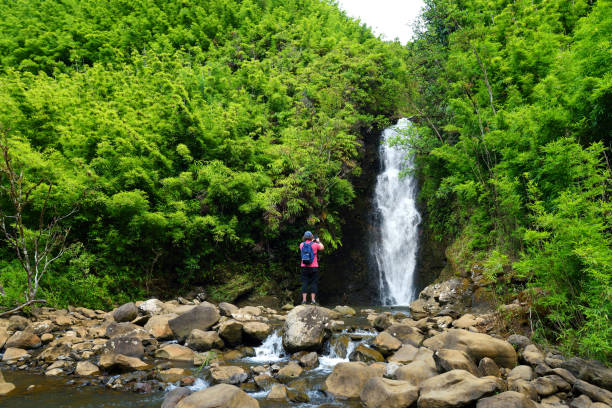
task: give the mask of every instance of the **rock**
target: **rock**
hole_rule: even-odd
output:
[[[191,394],[193,392],[189,389],[184,387],[179,387],[173,389],[167,393],[162,404],[161,408],[175,408],[180,401]]]
[[[404,344],[401,348],[388,358],[388,361],[401,364],[406,364],[414,361],[418,353],[419,349],[409,344]]]
[[[524,395],[528,398],[535,401],[539,398],[538,394],[534,386],[529,382],[525,380],[518,378],[508,378],[508,391],[515,391],[520,393]]]
[[[286,401],[288,400],[287,389],[284,385],[279,384],[275,384],[271,387],[270,391],[267,396],[266,399],[270,400],[281,401]]]
[[[267,374],[261,374],[254,377],[254,381],[260,389],[265,390],[270,389],[272,385],[276,384],[278,382],[273,377]]]
[[[174,334],[169,324],[169,320],[179,317],[175,314],[164,314],[160,315],[155,315],[150,318],[144,326],[144,329],[149,333],[155,338],[162,340],[174,338]]]
[[[235,386],[227,384],[219,384],[194,393],[184,398],[177,404],[176,408],[259,408],[259,404],[256,399],[250,396],[239,388]]]
[[[556,375],[560,377],[564,380],[569,384],[572,385],[576,382],[576,378],[572,373],[565,369],[561,368],[556,368],[551,370],[551,373]]]
[[[6,382],[3,375],[1,371],[0,372],[0,396],[6,396],[16,388],[14,384]]]
[[[205,302],[197,306],[173,319],[170,319],[168,323],[176,338],[180,341],[184,341],[189,335],[193,329],[197,329],[205,331],[219,321],[220,315],[216,308],[211,304]]]
[[[453,320],[452,326],[456,328],[463,329],[469,329],[469,328],[477,325],[477,321],[474,315],[470,314],[465,314],[458,319],[454,321]]]
[[[285,311],[289,311],[293,309],[294,307],[294,305],[288,303],[288,304],[283,305],[281,308],[281,310]]]
[[[186,346],[197,351],[207,351],[211,349],[215,348],[219,349],[224,347],[224,342],[216,331],[203,331],[198,329],[194,329],[188,337],[186,341],[185,346]]]
[[[521,360],[533,366],[536,366],[540,364],[544,364],[544,356],[536,346],[532,344],[528,344],[525,348],[521,354]]]
[[[184,369],[175,367],[160,371],[158,375],[159,379],[164,382],[174,383],[179,381],[185,377],[188,376],[188,372]]]
[[[584,395],[580,395],[580,396],[572,400],[570,404],[570,408],[591,408],[592,402],[592,401],[588,396]]]
[[[74,321],[70,316],[63,314],[59,314],[54,317],[54,323],[59,326],[62,327],[73,325]]]
[[[51,332],[57,328],[55,324],[50,320],[43,320],[45,321],[36,322],[31,325],[31,331],[35,334],[39,336],[41,336],[44,334],[49,333]]]
[[[244,369],[240,367],[234,366],[220,366],[216,367],[213,367],[209,370],[213,379],[216,383],[235,384],[239,384],[246,381],[248,377],[248,375]]]
[[[348,316],[352,316],[356,315],[356,311],[352,308],[348,306],[336,306],[334,309],[334,310],[342,315]]]
[[[43,333],[41,337],[41,342],[44,344],[46,344],[52,341],[54,337],[52,334],[48,333]]]
[[[98,367],[94,364],[90,362],[86,361],[80,361],[82,362],[78,362],[75,370],[75,374],[81,376],[88,376],[99,375],[100,371]]]
[[[478,378],[464,370],[453,370],[425,380],[421,385],[420,396],[418,400],[418,408],[425,408],[459,407],[473,403],[479,399],[490,395],[501,389],[498,381],[490,377]]]
[[[222,302],[218,305],[220,312],[220,314],[223,316],[231,317],[232,313],[236,313],[239,309],[238,307],[232,304],[226,302]]]
[[[42,360],[46,362],[50,362],[58,360],[62,356],[66,357],[69,356],[72,350],[68,344],[57,344],[53,345],[48,345],[37,357],[38,360]]]
[[[423,345],[433,350],[437,350],[445,348],[465,351],[473,360],[478,361],[485,357],[491,358],[500,366],[510,368],[515,367],[517,362],[517,356],[515,351],[511,344],[503,340],[497,339],[485,334],[479,333],[475,333],[460,329],[450,329],[424,341]]]
[[[591,398],[592,400],[604,403],[612,407],[612,392],[588,383],[582,380],[578,380],[574,383],[573,390],[574,394],[584,394]]]
[[[327,326],[329,322],[329,318],[327,314],[318,307],[302,305],[296,307],[290,311],[285,322],[282,342],[285,349],[289,352],[294,352],[304,350],[321,350],[324,339],[330,334]]]
[[[476,376],[481,375],[475,364],[465,352],[460,350],[440,349],[434,353],[434,361],[436,362],[436,366],[439,372],[445,372],[457,369],[467,371]]]
[[[349,361],[372,362],[383,362],[384,358],[381,353],[362,344],[359,344],[356,348],[349,356]]]
[[[128,336],[143,338],[150,336],[148,332],[140,326],[133,324],[129,322],[124,322],[120,323],[112,322],[106,327],[105,336],[109,338]]]
[[[420,346],[424,338],[423,334],[416,328],[407,324],[394,324],[389,326],[385,331],[402,342],[404,344],[408,344],[416,347]]]
[[[304,367],[309,369],[312,368],[316,367],[318,364],[318,354],[315,352],[308,352],[302,351],[304,352],[298,352],[299,356],[297,356],[297,359],[300,364]]]
[[[378,377],[373,377],[368,380],[360,394],[361,401],[369,408],[402,408],[411,406],[418,399],[418,388],[405,381],[399,381]]]
[[[561,367],[568,370],[573,374],[580,379],[608,390],[612,390],[612,369],[607,367],[596,361],[588,361],[574,357],[562,363]]]
[[[62,369],[60,368],[55,368],[45,371],[45,376],[58,376],[63,374],[64,373]]]
[[[495,361],[488,357],[485,357],[479,361],[478,370],[481,376],[490,376],[501,377],[501,373],[500,369],[495,362]]]
[[[9,323],[6,330],[15,332],[18,331],[23,331],[30,325],[30,321],[24,317],[18,315],[14,315],[9,318]]]
[[[287,390],[287,394],[290,401],[300,403],[306,403],[310,401],[310,399],[306,393],[304,391],[292,389],[293,388],[288,388]]]
[[[269,324],[262,322],[247,322],[243,324],[243,332],[248,342],[252,344],[261,344],[268,336],[271,332],[272,328]]]
[[[438,375],[435,365],[432,357],[431,361],[425,360],[417,360],[398,368],[395,372],[396,379],[408,382],[413,385],[418,386],[428,379]]]
[[[121,371],[147,370],[152,367],[138,358],[121,355],[110,353],[106,353],[101,356],[98,363],[99,366],[107,370],[111,370],[113,369]]]
[[[29,330],[22,331],[17,331],[6,341],[5,346],[7,348],[16,348],[31,349],[40,347],[42,344],[41,339],[33,332]]]
[[[510,336],[509,336],[507,340],[508,342],[514,346],[516,350],[520,350],[523,349],[530,344],[531,344],[531,340],[523,335],[514,334]]]
[[[534,387],[537,393],[541,396],[545,397],[553,394],[557,392],[558,388],[554,382],[550,379],[545,377],[539,377],[534,380],[531,383]]]
[[[384,313],[380,313],[373,319],[372,324],[374,328],[380,331],[382,331],[386,329],[392,325],[392,317],[390,314]]]
[[[417,320],[428,317],[428,316],[437,314],[441,310],[440,305],[436,302],[432,300],[428,301],[420,298],[418,298],[410,304],[410,312],[412,317]]]
[[[476,408],[537,408],[536,404],[524,395],[520,393],[512,391],[507,391],[500,394],[482,399],[478,401]]]
[[[161,314],[165,311],[165,307],[164,303],[157,299],[153,298],[145,301],[139,304],[138,309],[141,313],[151,315],[156,315]]]
[[[402,342],[385,331],[377,335],[372,344],[372,346],[380,352],[383,356],[387,356],[398,350],[402,346]]]
[[[277,375],[278,380],[283,383],[287,383],[291,381],[300,376],[303,371],[302,367],[298,363],[294,362],[290,362],[289,364],[280,369]]]
[[[3,362],[12,363],[22,358],[26,358],[30,356],[30,354],[28,354],[26,350],[19,348],[14,348],[8,347],[5,351],[3,356],[2,359]]]
[[[338,399],[358,398],[367,381],[376,376],[376,372],[362,362],[349,362],[347,363],[340,363],[335,366],[332,372],[327,378],[325,382],[328,391]]]
[[[129,322],[135,319],[138,315],[138,309],[132,301],[123,305],[116,309],[113,313],[113,317],[115,321],[119,323],[124,322]]]
[[[115,354],[121,354],[127,356],[140,358],[144,357],[144,347],[142,343],[138,338],[132,337],[116,337],[107,341],[105,346],[108,351]]]
[[[194,358],[194,352],[190,348],[176,344],[168,344],[155,351],[155,357],[160,358],[177,361],[188,361],[192,362]]]
[[[508,378],[527,380],[525,381],[531,381],[534,377],[533,369],[529,366],[524,365],[520,365],[513,368],[508,375]]]
[[[4,329],[0,328],[0,350],[2,350],[6,342],[10,336]]]
[[[218,332],[219,334],[226,344],[231,345],[237,345],[242,343],[243,324],[233,319],[228,320],[224,321],[219,325]]]

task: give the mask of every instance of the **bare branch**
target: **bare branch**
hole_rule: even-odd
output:
[[[14,313],[32,304],[37,303],[46,303],[46,300],[42,299],[34,299],[26,302],[8,311],[0,313],[0,317],[3,317]]]

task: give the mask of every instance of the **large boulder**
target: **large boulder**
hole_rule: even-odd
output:
[[[405,344],[392,355],[388,357],[388,361],[391,362],[401,364],[407,364],[414,361],[419,351],[419,349],[409,344]]]
[[[224,347],[224,342],[216,331],[203,331],[198,329],[194,329],[190,334],[185,343],[185,347],[186,346],[197,351],[207,351],[214,348],[218,348],[219,349]]]
[[[0,372],[0,396],[6,396],[16,388],[14,384],[6,382],[1,371]]]
[[[330,321],[328,315],[318,307],[314,306],[303,306],[296,306],[287,316],[284,327],[284,332],[282,341],[285,349],[290,352],[294,352],[304,350],[317,350],[321,349],[325,339],[329,334],[328,326]]]
[[[194,358],[194,352],[190,348],[186,347],[176,344],[168,344],[155,351],[155,357],[169,360],[178,361],[188,361],[192,362]]]
[[[387,356],[400,349],[403,343],[392,335],[385,331],[377,335],[373,341],[372,346],[385,356]]]
[[[124,322],[120,323],[112,322],[106,328],[105,332],[105,336],[109,338],[128,336],[142,338],[150,337],[149,333],[143,328],[139,326],[129,322]]]
[[[396,379],[408,382],[416,386],[420,385],[421,383],[430,378],[438,375],[435,362],[433,358],[433,351],[424,348],[420,348],[416,354],[413,361],[405,365],[398,368],[395,372]]]
[[[362,344],[359,344],[354,351],[350,353],[349,358],[350,361],[358,361],[371,363],[372,362],[384,362],[384,358],[382,354],[376,350],[370,348]]]
[[[481,399],[477,402],[476,408],[537,408],[536,404],[524,395],[520,393],[512,391],[507,391],[500,394],[493,396]]]
[[[291,362],[285,366],[278,371],[277,378],[281,383],[287,383],[295,379],[301,375],[303,371],[302,367],[296,362]]]
[[[232,313],[236,313],[239,309],[238,307],[230,303],[225,302],[221,302],[218,306],[221,314],[222,316],[226,316],[231,317]]]
[[[175,336],[178,340],[183,341],[187,338],[193,329],[206,330],[218,322],[220,317],[218,310],[214,305],[206,302],[197,306],[173,319],[169,320],[169,324]]]
[[[574,394],[584,394],[591,398],[592,400],[604,403],[612,407],[612,392],[588,383],[584,381],[580,380],[576,380],[574,384],[573,389]]]
[[[139,358],[126,356],[118,354],[110,353],[104,353],[100,358],[98,364],[101,367],[107,370],[128,371],[147,370],[152,367],[141,360]]]
[[[133,302],[129,302],[117,308],[113,313],[113,317],[115,321],[119,323],[132,321],[138,317],[138,309]]]
[[[561,367],[568,370],[578,378],[608,390],[612,390],[612,368],[607,367],[601,363],[596,361],[588,361],[580,358],[574,357],[562,363]]]
[[[144,326],[144,329],[150,334],[157,339],[164,340],[173,338],[174,334],[169,324],[169,320],[179,317],[175,314],[164,314],[160,315],[155,315],[150,318]]]
[[[216,383],[235,384],[239,384],[244,382],[248,379],[248,375],[246,371],[242,368],[237,366],[217,366],[210,369],[211,376]]]
[[[259,404],[256,399],[250,396],[239,388],[235,386],[227,384],[219,384],[194,393],[180,400],[176,407],[179,408],[259,408]]]
[[[500,390],[500,385],[497,380],[491,377],[478,378],[464,370],[453,370],[446,373],[435,376],[424,381],[421,385],[421,389],[418,404],[418,408],[439,408],[462,407],[473,403],[479,399],[493,394]]]
[[[417,347],[419,347],[423,340],[425,336],[415,327],[411,326],[407,324],[393,324],[384,331],[388,333],[399,340],[404,344],[408,344]]]
[[[6,341],[5,346],[8,348],[16,348],[31,349],[40,347],[42,344],[40,337],[30,330],[25,330],[23,331],[17,331]]]
[[[434,355],[434,359],[439,372],[445,372],[457,369],[465,370],[476,376],[480,376],[480,373],[474,362],[471,359],[463,350],[440,349]]]
[[[155,315],[163,313],[165,309],[164,303],[157,299],[153,298],[154,299],[149,299],[141,303],[138,307],[138,309],[141,313],[151,315]]]
[[[107,351],[117,354],[121,354],[127,356],[140,358],[144,357],[144,347],[141,340],[135,337],[115,337],[107,341],[105,346]]]
[[[270,325],[266,323],[262,322],[245,322],[243,325],[243,332],[245,336],[249,343],[260,344],[267,338],[270,333],[272,329]]]
[[[99,375],[100,371],[98,367],[94,364],[90,362],[86,361],[80,361],[82,362],[78,362],[75,370],[75,374],[81,376],[88,376]]]
[[[349,362],[345,363],[340,363],[335,366],[332,373],[326,379],[325,384],[329,392],[339,399],[358,398],[362,390],[369,379],[378,376],[377,372],[362,362]]]
[[[361,401],[369,408],[402,408],[409,407],[417,400],[419,391],[418,388],[405,381],[399,381],[378,377],[373,377],[368,380],[360,394]]]
[[[26,350],[19,348],[8,347],[5,351],[2,358],[2,361],[8,363],[12,363],[20,359],[29,357],[30,355]]]
[[[483,357],[488,357],[492,359],[500,366],[508,368],[512,368],[516,366],[517,362],[517,354],[511,344],[506,341],[494,338],[488,335],[481,333],[475,333],[460,329],[450,329],[424,341],[423,345],[435,351],[442,349],[453,349],[465,351],[474,361],[480,361]]]
[[[224,321],[219,325],[218,332],[220,336],[226,344],[235,346],[236,345],[241,344],[242,340],[243,328],[243,324],[233,319],[229,319]]]

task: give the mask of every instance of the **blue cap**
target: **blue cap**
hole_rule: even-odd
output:
[[[314,237],[312,233],[313,232],[307,231],[306,231],[304,235],[304,237],[308,239],[312,239]]]

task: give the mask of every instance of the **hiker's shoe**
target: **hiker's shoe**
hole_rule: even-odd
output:
[[[316,301],[311,301],[311,305],[316,305],[314,306],[318,305]]]
[[[303,302],[300,304],[305,305],[308,303],[306,301],[301,301]]]

